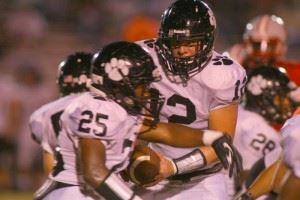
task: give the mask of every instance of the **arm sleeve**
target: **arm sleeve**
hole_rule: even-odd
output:
[[[214,97],[210,105],[210,110],[213,110],[221,108],[233,103],[239,102],[244,92],[244,88],[247,80],[245,70],[239,65],[228,58],[227,59],[233,64],[229,65],[210,65],[208,69],[200,73],[204,73],[201,75],[205,86],[211,90]]]

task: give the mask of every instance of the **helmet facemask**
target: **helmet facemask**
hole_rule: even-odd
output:
[[[275,62],[278,58],[282,56],[283,52],[282,51],[284,44],[283,44],[277,39],[276,38],[267,40],[255,40],[251,38],[250,38],[246,41],[247,43],[247,50],[249,57],[249,59],[255,59],[261,62],[261,64],[270,64],[275,63]]]
[[[202,70],[207,64],[211,57],[211,50],[213,47],[212,42],[207,44],[207,40],[213,40],[212,38],[198,37],[194,37],[190,39],[183,37],[176,37],[174,38],[162,38],[158,40],[158,46],[157,50],[160,55],[159,57],[163,67],[166,73],[171,80],[174,79],[176,83],[180,82],[185,83],[193,76]],[[186,47],[190,46],[194,46],[195,53],[188,56],[184,56],[176,55],[175,50],[181,48],[182,45]],[[176,80],[176,76],[180,78]]]
[[[146,78],[139,77],[138,79],[129,78],[128,76],[124,76],[122,83],[120,85],[120,81],[117,85],[110,87],[113,89],[108,93],[110,93],[109,97],[114,100],[123,107],[127,110],[127,112],[133,115],[141,115],[154,118],[157,117],[164,101],[164,99],[157,90],[148,87],[151,82],[158,81],[159,79],[155,80],[151,78],[150,79]]]
[[[106,46],[102,51],[94,55],[92,73],[92,90],[97,94],[102,96],[104,95],[113,100],[121,106],[131,115],[142,115],[153,119],[152,121],[158,122],[158,115],[161,105],[164,101],[159,94],[155,95],[150,92],[149,85],[153,82],[159,81],[161,77],[158,70],[153,61],[150,55],[139,46],[137,44],[123,41],[119,41]],[[153,107],[154,103],[160,104]]]
[[[256,99],[257,103],[257,106],[256,111],[262,115],[266,120],[272,123],[284,123],[287,119],[291,117],[295,108],[295,104],[294,103],[289,97],[287,93],[282,91],[273,91],[269,90],[271,91],[264,91],[264,92],[261,96]]]

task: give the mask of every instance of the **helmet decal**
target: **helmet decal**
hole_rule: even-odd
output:
[[[256,95],[261,95],[263,93],[263,89],[265,89],[269,83],[271,86],[272,82],[270,82],[270,80],[268,84],[268,80],[264,79],[262,75],[258,75],[253,77],[252,77],[248,84],[247,83],[247,88],[253,95],[258,96]]]
[[[109,78],[115,81],[119,81],[123,79],[123,77],[128,75],[129,73],[129,67],[127,66],[131,66],[131,63],[127,61],[122,59],[112,58],[110,62],[101,65],[105,67],[105,72],[107,73]]]

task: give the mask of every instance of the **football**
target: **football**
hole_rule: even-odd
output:
[[[160,159],[156,152],[150,148],[144,145],[140,144],[135,147],[135,148],[133,153],[131,157],[130,163],[126,171],[126,172],[128,176],[131,181],[138,185],[145,185],[143,184],[151,183],[154,179],[159,173],[160,165]]]

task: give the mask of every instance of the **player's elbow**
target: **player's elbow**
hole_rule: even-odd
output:
[[[83,178],[85,182],[89,185],[92,185],[90,186],[95,187],[97,185],[95,180],[94,179],[93,175],[90,173],[83,173]]]
[[[83,174],[83,178],[86,183],[95,188],[99,186],[99,184],[100,184],[104,181],[106,176],[104,176],[99,173],[98,173],[95,171],[87,170],[89,171],[84,171]]]

